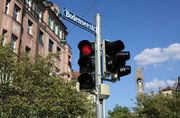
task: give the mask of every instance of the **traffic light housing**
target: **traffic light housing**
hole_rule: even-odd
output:
[[[123,51],[125,47],[123,42],[120,40],[116,40],[118,41],[108,42],[110,41],[105,41],[105,55],[106,69],[106,73],[110,73],[112,76],[113,74],[112,78],[117,80],[118,78],[118,81],[120,77],[127,75],[131,73],[131,68],[130,66],[126,66],[126,61],[130,59],[130,52],[128,51]]]
[[[95,65],[95,59],[94,55],[95,57],[94,50],[95,50],[94,47],[94,42],[90,42],[87,40],[83,40],[79,42],[78,46],[80,53],[80,57],[78,61],[79,68],[80,74],[78,78],[78,82],[80,83],[80,90],[91,90],[95,88],[95,81],[94,77]]]

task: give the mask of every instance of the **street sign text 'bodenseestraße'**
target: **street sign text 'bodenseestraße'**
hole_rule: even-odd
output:
[[[71,22],[76,25],[90,32],[95,34],[96,30],[95,24],[94,26],[92,23],[90,23],[87,21],[76,15],[70,11],[66,9],[64,9],[64,14],[63,15],[64,19],[69,20],[67,21]]]

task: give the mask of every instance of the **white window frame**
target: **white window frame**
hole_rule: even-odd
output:
[[[31,11],[32,5],[32,0],[26,0],[26,2],[28,6],[28,11]]]
[[[3,35],[2,40],[2,46],[5,46],[6,42],[6,36],[7,32],[8,31],[4,30],[3,31],[2,37]]]
[[[43,19],[43,13],[38,7],[37,9],[38,19],[40,23]]]
[[[54,22],[51,18],[52,22],[51,20],[51,30],[54,30]]]
[[[42,15],[43,17],[43,12],[41,11],[40,10],[38,14],[39,18],[39,22],[41,22],[43,19]]]
[[[20,10],[22,10],[18,7],[19,6],[15,4],[14,6],[13,17],[17,20],[15,21],[19,21]]]
[[[17,37],[16,36],[12,34],[11,37],[11,47],[13,50],[13,52],[16,52],[16,45]]]
[[[57,30],[59,30],[59,26],[55,26],[55,33],[57,36],[59,31]]]
[[[64,32],[62,30],[62,40],[64,40]]]
[[[62,30],[60,30],[59,34],[59,38],[62,39]]]
[[[28,18],[28,27],[27,31],[28,29],[28,34],[33,35],[33,31],[32,33],[33,28],[33,24]]]
[[[44,33],[41,31],[39,32],[38,43],[42,45],[43,45],[43,37]]]
[[[49,16],[48,26],[49,26],[52,31],[56,30],[55,29],[54,27],[55,23],[53,19]]]
[[[50,39],[49,38],[48,50],[49,52],[53,52],[53,50],[54,42]]]
[[[5,13],[5,14],[9,14],[10,2],[10,0],[6,0]]]

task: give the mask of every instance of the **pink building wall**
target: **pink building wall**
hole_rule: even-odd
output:
[[[56,69],[59,70],[59,73],[71,73],[71,62],[72,56],[71,47],[67,44],[62,43],[63,40],[66,39],[67,34],[67,30],[65,26],[60,19],[55,13],[53,10],[55,10],[60,11],[57,6],[52,4],[51,9],[50,7],[46,7],[42,2],[38,3],[38,7],[43,11],[42,22],[41,20],[36,18],[35,11],[37,11],[32,9],[35,9],[37,4],[34,3],[31,8],[33,8],[28,11],[29,7],[25,6],[23,2],[22,1],[24,0],[10,0],[8,14],[5,13],[6,0],[1,0],[0,9],[0,35],[4,34],[3,33],[3,30],[7,31],[5,35],[5,43],[7,44],[11,42],[11,38],[13,34],[17,39],[15,45],[16,50],[14,51],[18,54],[24,51],[25,51],[27,47],[29,50],[29,54],[33,57],[38,54],[44,57],[46,57],[49,53],[49,41],[50,39],[53,43],[52,49],[52,53],[57,53],[57,49],[60,49],[60,53],[57,58],[54,59],[55,63]],[[55,26],[55,22],[57,27],[59,27],[62,35],[57,35],[48,24],[49,22],[49,16],[52,18],[54,23],[53,26]],[[21,9],[18,13],[18,18],[16,21],[13,17],[14,8],[15,4]],[[31,36],[28,32],[28,24],[29,20],[32,24],[32,34]],[[40,30],[43,34],[42,39],[42,44],[38,43],[39,34]],[[66,78],[71,76],[72,75],[68,76],[65,76]],[[25,11],[22,9],[25,8]],[[57,33],[60,34],[60,32]]]

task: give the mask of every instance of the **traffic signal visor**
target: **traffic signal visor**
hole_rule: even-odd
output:
[[[116,40],[118,41],[110,42],[106,41],[105,44],[106,55],[113,56],[115,56],[117,53],[125,48],[124,43],[120,40]]]
[[[93,75],[91,75],[88,73],[84,73],[82,74],[78,77],[78,81],[80,84],[80,90],[89,90],[94,89],[95,85],[94,87],[95,83],[94,80],[92,76]]]

